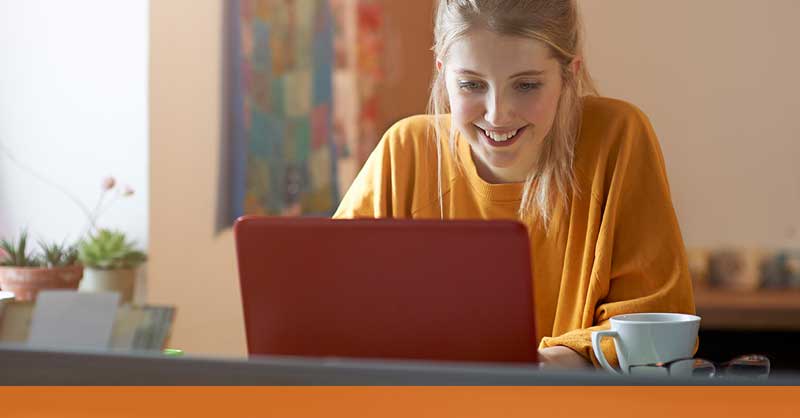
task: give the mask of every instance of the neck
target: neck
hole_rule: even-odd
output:
[[[481,178],[488,183],[493,184],[501,184],[524,183],[532,172],[537,169],[538,165],[535,161],[528,167],[518,167],[500,168],[490,166],[483,161],[470,149],[472,159],[476,167],[476,171]]]
[[[512,172],[515,170],[502,169],[489,167],[478,160],[475,160],[478,175],[486,182],[492,184],[500,184],[521,183],[526,180],[527,176],[520,173]]]

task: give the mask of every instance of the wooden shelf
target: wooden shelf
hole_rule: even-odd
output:
[[[698,315],[702,318],[701,329],[785,331],[800,331],[800,290],[793,289],[779,290],[762,290],[751,292],[695,288],[695,301]]]

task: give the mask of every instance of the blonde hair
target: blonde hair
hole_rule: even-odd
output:
[[[520,218],[533,220],[538,217],[546,228],[549,223],[557,193],[567,205],[570,192],[577,191],[573,167],[574,151],[582,116],[582,96],[597,93],[584,61],[575,75],[570,66],[576,57],[582,56],[582,28],[575,0],[440,0],[436,11],[433,48],[435,59],[443,62],[451,45],[475,28],[484,28],[501,35],[524,37],[540,41],[549,46],[552,55],[561,65],[562,89],[553,125],[543,142],[536,170],[529,174],[525,182],[519,212]],[[441,142],[443,137],[442,116],[450,111],[445,84],[444,69],[435,71],[428,108],[430,113],[435,116],[433,126],[439,154],[438,166],[440,209],[444,218],[441,171]],[[452,124],[447,137],[454,158],[460,168],[461,163],[456,150],[454,131]]]

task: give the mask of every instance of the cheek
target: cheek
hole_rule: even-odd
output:
[[[467,124],[483,116],[483,104],[481,100],[468,96],[456,94],[450,96],[450,101],[451,115],[454,121],[458,124]]]
[[[553,93],[543,92],[544,94],[525,97],[520,98],[516,108],[519,109],[518,115],[523,119],[533,123],[535,125],[546,127],[552,124],[558,105],[558,101],[560,96],[558,92]]]

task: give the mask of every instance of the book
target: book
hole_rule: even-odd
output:
[[[106,346],[109,350],[120,351],[162,350],[167,346],[175,316],[175,308],[170,306],[141,305],[125,304],[117,308],[110,334]],[[23,302],[11,300],[0,300],[0,344],[28,344],[35,313],[36,302]],[[82,348],[68,345],[60,347],[65,349]]]

